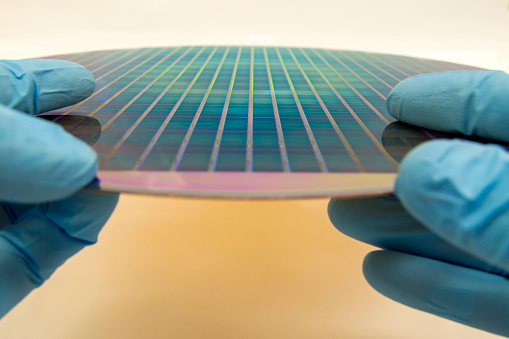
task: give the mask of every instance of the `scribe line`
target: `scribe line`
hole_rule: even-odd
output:
[[[321,74],[322,77],[327,83],[331,89],[357,122],[379,150],[382,153],[395,169],[399,169],[399,164],[391,157],[365,124],[362,121],[351,107],[346,101],[338,92],[330,82],[327,77],[323,74]],[[324,60],[321,56],[322,55],[316,54],[320,57]]]
[[[399,82],[399,81],[403,80],[401,79],[388,72],[384,69],[373,63],[362,56],[358,57],[373,66],[387,75],[392,78]],[[359,63],[350,57],[341,52],[339,52],[341,55],[348,59],[352,62],[366,71],[372,75],[376,77],[374,74]],[[394,87],[389,85],[385,82],[379,78],[377,76],[377,78],[392,89]]]
[[[87,62],[88,60],[88,59],[92,58],[92,62],[86,64],[84,63],[80,63],[80,64],[88,69],[94,65],[106,59],[113,57],[121,52],[120,49],[119,51],[112,53],[103,53],[105,54],[101,57],[97,59],[93,60],[94,55],[90,56],[90,58],[87,58]]]
[[[316,90],[302,67],[292,51],[288,47],[288,50],[303,76],[310,87],[332,126],[347,151],[347,152],[359,171],[362,172],[366,172],[366,170],[362,164],[351,146],[344,135],[332,116],[330,112]],[[315,69],[323,78],[323,74],[313,61],[309,57],[301,48],[300,50]]]
[[[383,60],[384,58],[383,56],[375,54],[372,55],[372,57],[377,60],[376,61],[381,63],[388,67],[393,69],[397,72],[402,74],[408,77],[413,76],[402,70],[402,69],[395,67],[392,65]],[[422,73],[418,71],[416,71],[407,65],[401,63],[401,61],[400,61],[395,58],[391,59],[406,68],[411,71],[417,73]],[[364,59],[367,60],[367,59],[368,58]]]
[[[275,48],[275,49],[279,59],[288,83],[293,95],[294,100],[297,105],[301,118],[303,122],[314,153],[317,160],[320,168],[322,172],[328,172],[328,170],[323,157],[321,153],[306,116],[296,92],[293,84],[290,77],[283,60],[278,47]]]
[[[428,71],[423,72],[419,71],[418,73],[424,73],[437,72],[446,71],[461,70],[465,70],[465,66],[454,64],[449,63],[438,60],[433,60],[422,58],[409,58],[407,61],[417,67],[423,68]]]
[[[174,62],[158,76],[153,80],[141,91],[125,105],[113,116],[104,124],[101,127],[101,132],[104,132],[109,125],[115,120],[134,102],[156,81],[172,67],[177,62]],[[152,67],[137,78],[130,83],[132,83],[136,81],[158,65],[164,61],[176,52],[180,47],[167,55]],[[85,121],[85,120],[79,123],[75,126],[69,131],[71,133]],[[99,107],[98,109],[88,114],[89,117],[95,114],[95,113],[103,107]],[[188,53],[186,51],[178,60],[186,54]],[[109,103],[113,98],[112,99],[105,103]],[[190,47],[188,51],[191,49]]]
[[[81,53],[64,54],[54,55],[49,56],[41,57],[41,59],[57,59],[57,60],[61,59],[77,63],[81,63],[83,61],[89,60],[89,59],[94,57],[96,53],[83,52],[79,52]],[[88,54],[93,54],[91,55]]]
[[[387,100],[386,96],[381,93],[374,87],[368,82],[354,71],[342,61],[339,59],[335,60],[338,61],[342,66],[348,70],[355,76],[371,89],[384,100]],[[375,75],[370,73],[373,76],[390,88],[393,88],[388,84],[386,83]],[[300,50],[303,51],[302,47]]]
[[[372,72],[368,69],[363,66],[363,65],[356,63],[357,67],[358,66],[389,88],[391,89],[394,87],[393,86],[389,84]],[[332,58],[346,68],[353,73],[355,73],[355,72],[341,60],[334,55],[329,51],[326,51]],[[351,59],[351,61],[355,63],[355,61]],[[397,79],[398,81],[400,80],[398,79]]]
[[[89,100],[94,97],[105,89],[112,85],[114,83],[122,78],[140,66],[149,61],[153,57],[146,59],[142,62],[121,75],[94,92],[93,94],[84,100],[72,106],[66,111],[61,114],[66,115]],[[96,79],[96,81],[101,79],[106,76],[119,69],[129,63],[141,57],[146,54],[150,50],[148,50],[143,53],[130,59],[106,73],[100,77]]]
[[[234,67],[231,78],[230,79],[230,83],[227,94],[220,121],[216,135],[212,152],[208,167],[208,171],[215,171],[216,164],[223,133],[229,104],[231,97],[234,84],[239,63],[240,57],[242,51],[242,47],[239,47],[238,50]]]
[[[128,108],[142,95],[158,80],[179,62],[192,48],[191,46],[189,49],[182,54],[171,64],[162,72],[147,85],[134,97],[126,104],[113,116],[102,126],[102,132]],[[180,47],[170,53],[158,63],[158,64],[170,57],[180,49]],[[156,64],[154,67],[158,65]]]
[[[193,133],[196,125],[202,112],[208,98],[213,87],[230,49],[228,46],[222,58],[210,83],[202,100],[198,109],[184,138],[181,144],[177,154],[171,166],[170,171],[174,171],[177,170],[190,140]]]
[[[323,62],[331,68],[335,74],[339,76],[344,83],[348,85],[353,92],[355,92],[358,97],[387,125],[390,123],[383,115],[383,114],[376,109],[356,88],[350,84],[350,82],[345,78],[335,69],[315,50],[315,54],[319,56]],[[355,73],[354,71],[351,72]]]
[[[143,165],[143,163],[150,152],[168,124],[181,104],[192,87],[205,68],[212,57],[215,53],[219,47],[215,47],[191,82],[188,86],[175,105],[171,111],[167,116],[146,148],[134,166],[134,169],[137,170]]]
[[[445,71],[460,70],[465,70],[465,67],[469,67],[468,66],[456,64],[452,64],[444,61],[428,59],[420,57],[415,57],[411,58],[408,58],[407,62],[412,64],[417,67],[426,69],[428,71],[419,71],[420,74],[424,73],[437,72]]]
[[[118,91],[103,102],[96,108],[87,115],[87,116],[91,117],[122,93],[141,78],[151,71],[170,56],[172,54],[168,54],[170,55],[167,55],[162,59],[147,70],[123,87]],[[159,51],[150,57],[152,58],[147,59],[147,61],[155,57],[167,49],[162,49]],[[102,131],[106,128],[103,126]]]
[[[266,67],[269,83],[272,102],[274,112],[274,116],[276,124],[278,138],[278,142],[281,156],[283,169],[286,173],[291,171],[283,132],[282,130],[282,126],[277,104],[271,71],[267,53],[266,48],[267,47],[263,47],[264,54]]]
[[[438,72],[442,71],[451,70],[441,65],[432,65],[424,59],[419,59],[422,61],[419,65],[415,60],[409,60],[409,62],[413,64],[416,67],[424,69],[424,72],[416,69],[416,72],[419,74],[433,72]],[[429,67],[432,66],[431,68]]]
[[[100,80],[105,77],[124,66],[133,61],[148,53],[149,52],[148,50],[144,52],[137,56],[135,56],[116,67],[104,74],[95,79],[96,81]],[[136,51],[137,50],[132,50],[132,51],[120,56],[104,65],[101,66],[94,70],[92,71],[95,72],[119,60],[124,59],[125,59],[125,57],[135,53]]]
[[[100,167],[103,167],[117,151],[120,147],[131,134],[134,130],[149,113],[153,108],[161,99],[174,84],[203,51],[206,47],[202,47],[200,51],[193,57],[177,76],[173,79],[150,105],[140,116],[136,121],[124,134],[121,138],[112,148],[104,158],[100,161]],[[188,50],[176,60],[174,62],[171,66],[175,65],[178,62],[190,51]]]
[[[109,55],[109,57],[113,57],[118,54],[120,54],[122,55],[118,56],[115,58],[96,68],[91,70],[92,73],[94,73],[122,59],[136,52],[134,51],[136,50],[132,50],[124,54],[120,53],[114,53],[113,55]]]
[[[68,60],[79,64],[87,68],[92,64],[96,64],[95,63],[108,57],[109,52],[108,54],[105,50],[101,52],[93,52],[85,53],[80,57],[76,59],[72,60],[73,59],[66,59]],[[97,56],[97,54],[103,56],[97,60],[93,61],[89,64],[87,64],[91,59],[94,60]]]
[[[251,172],[253,171],[253,108],[254,74],[254,49],[255,48],[251,47],[250,64],[250,71],[249,94],[248,119],[247,130],[246,156],[246,171]]]

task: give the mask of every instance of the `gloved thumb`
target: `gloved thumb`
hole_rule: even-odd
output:
[[[20,112],[0,105],[0,201],[18,203],[33,203],[46,202],[60,199],[72,194],[93,180],[97,169],[95,152],[85,143],[66,132],[59,125]]]
[[[509,153],[499,145],[485,145],[473,142],[458,140],[436,140],[422,144],[407,155],[403,160],[395,183],[395,193],[409,212],[424,225],[448,242],[488,263],[505,271],[509,270]]]

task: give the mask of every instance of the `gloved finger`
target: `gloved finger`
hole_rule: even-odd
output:
[[[95,242],[99,232],[113,211],[118,199],[117,194],[95,193],[88,191],[82,191],[64,200],[42,205],[36,205],[23,213],[15,223],[4,228],[0,233],[0,316],[2,316],[33,289],[39,286],[61,265],[70,257],[86,246]]]
[[[467,135],[474,135],[504,141],[509,141],[509,117],[509,75],[501,71],[453,71],[451,72],[435,73],[419,75],[405,79],[396,86],[388,96],[387,107],[390,114],[400,121],[436,130],[448,132],[458,132]]]
[[[69,134],[56,124],[0,106],[0,201],[28,203],[41,202],[60,199],[75,192],[92,181],[97,170],[96,153],[85,143]]]
[[[509,336],[509,329],[507,325],[509,297],[509,285],[506,278],[481,271],[408,254],[390,251],[378,251],[370,253],[365,259],[363,267],[364,275],[373,288],[384,295],[405,305],[448,319],[486,331],[502,335]]]
[[[451,244],[433,233],[408,213],[394,195],[355,199],[331,199],[328,206],[329,217],[334,226],[341,232],[355,239],[371,245],[385,249],[413,254],[455,264],[499,274],[507,274],[504,270],[486,263]]]
[[[509,174],[509,153],[498,145],[483,145],[478,143],[458,140],[438,140],[424,143],[417,147],[403,159],[395,184],[395,193],[409,213],[434,233],[463,250],[493,266],[509,271]]]
[[[0,104],[27,113],[36,114],[64,107],[83,100],[93,93],[95,86],[95,81],[93,76],[85,67],[69,61],[45,59],[29,59],[13,61],[0,60]]]

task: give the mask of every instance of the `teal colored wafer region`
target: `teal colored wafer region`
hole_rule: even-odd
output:
[[[73,106],[47,113],[51,115],[78,115],[96,119],[101,127],[100,136],[93,146],[97,153],[101,170],[155,171],[202,171],[380,173],[396,172],[398,165],[381,141],[384,131],[394,120],[388,113],[385,106],[388,93],[400,80],[413,75],[432,72],[465,69],[469,67],[436,61],[383,54],[303,48],[232,46],[193,46],[105,51],[65,55],[57,57],[81,63],[93,73],[96,79],[96,90],[91,97]],[[400,154],[398,147],[406,147],[404,135],[393,133],[391,151]]]

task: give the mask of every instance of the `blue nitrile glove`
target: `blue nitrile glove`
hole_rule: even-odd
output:
[[[58,125],[30,115],[66,106],[82,100],[91,94],[94,88],[94,77],[84,68],[71,62],[54,60],[23,60],[19,61],[0,61],[0,316],[4,315],[33,289],[39,286],[67,259],[85,246],[95,242],[99,231],[113,211],[117,201],[117,195],[94,193],[80,190],[94,179],[97,170],[96,155],[89,146],[67,133]]]
[[[383,249],[369,254],[364,261],[363,270],[367,281],[379,292],[403,304],[486,331],[509,336],[509,153],[499,146],[456,140],[437,140],[424,143],[413,150],[403,160],[395,183],[395,196],[342,200],[332,199],[329,205],[329,215],[334,225],[345,234]],[[404,122],[443,131],[456,132],[509,141],[509,75],[503,72],[487,71],[458,71],[415,76],[405,80],[395,87],[388,99],[388,111],[396,118]]]

